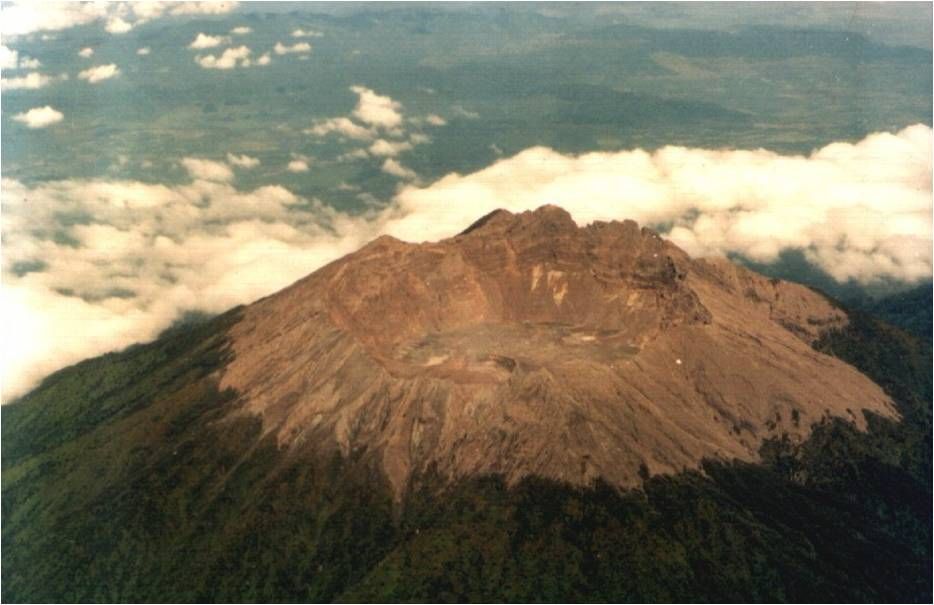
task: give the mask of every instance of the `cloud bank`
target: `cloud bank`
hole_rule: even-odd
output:
[[[470,175],[451,174],[424,188],[410,187],[399,193],[395,201],[402,218],[393,225],[394,234],[404,239],[430,239],[453,234],[456,227],[498,207],[520,212],[549,202],[566,208],[579,223],[627,218],[662,227],[669,238],[694,256],[737,253],[763,263],[775,261],[783,250],[802,250],[810,261],[839,281],[854,280],[865,283],[884,277],[914,282],[932,275],[931,162],[932,130],[924,125],[914,125],[894,134],[876,133],[857,143],[834,143],[805,156],[786,156],[763,150],[710,150],[668,146],[652,153],[640,150],[570,156],[542,147],[529,149]]]
[[[352,233],[364,234],[358,226],[341,226],[351,220],[311,201],[303,200],[280,186],[264,186],[251,191],[238,191],[214,162],[190,158],[184,164],[195,177],[189,184],[171,187],[130,181],[76,180],[52,182],[30,187],[8,180],[3,180],[3,287],[0,291],[0,312],[5,340],[2,383],[4,401],[26,391],[48,373],[85,358],[155,337],[184,310],[201,309],[214,313],[264,295],[362,244]]]
[[[158,18],[229,13],[237,8],[238,2],[214,2],[173,2],[158,0],[149,0],[129,2],[80,2],[23,0],[23,1],[4,3],[0,9],[0,31],[4,37],[26,35],[43,31],[58,31],[99,22],[103,24],[106,31],[115,34],[122,34],[141,24]]]
[[[351,216],[277,186],[238,191],[230,164],[239,166],[245,156],[231,156],[229,163],[190,157],[180,161],[192,177],[188,184],[169,186],[128,181],[70,180],[28,185],[6,179],[3,183],[3,284],[0,301],[7,350],[17,352],[3,360],[4,398],[21,394],[50,372],[81,359],[154,337],[185,310],[219,311],[267,295],[385,232],[410,241],[433,240],[457,234],[480,216],[498,207],[518,212],[554,202],[570,211],[578,223],[628,218],[654,226],[694,255],[738,253],[762,262],[774,261],[782,250],[797,250],[836,279],[868,283],[881,278],[916,281],[932,277],[931,128],[918,124],[896,133],[877,133],[855,143],[834,143],[805,156],[780,155],[766,150],[718,150],[666,147],[651,153],[639,150],[568,155],[538,146],[470,174],[451,174],[424,186],[411,181],[379,210]]]

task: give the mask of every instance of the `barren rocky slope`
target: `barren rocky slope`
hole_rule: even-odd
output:
[[[435,243],[411,244],[384,236],[283,290],[246,308],[240,321],[229,331],[233,360],[221,371],[220,388],[233,388],[243,405],[237,414],[260,415],[265,434],[274,434],[280,444],[375,457],[398,496],[414,473],[434,471],[451,478],[496,472],[512,483],[529,474],[584,485],[598,476],[617,486],[637,485],[644,476],[697,467],[704,457],[755,460],[764,439],[785,435],[800,441],[822,417],[839,416],[864,427],[863,409],[895,418],[895,406],[877,385],[842,361],[815,351],[810,345],[824,330],[846,326],[847,316],[819,294],[796,284],[768,279],[724,260],[693,260],[676,246],[630,221],[578,226],[563,209],[547,206],[517,216],[503,210],[487,215],[458,236]]]

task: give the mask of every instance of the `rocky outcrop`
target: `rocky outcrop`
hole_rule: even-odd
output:
[[[499,472],[512,481],[530,474],[582,484],[599,477],[622,487],[638,484],[643,473],[668,473],[697,466],[704,456],[756,460],[762,440],[773,436],[806,437],[813,423],[831,414],[864,426],[863,408],[893,417],[896,408],[879,387],[847,364],[812,350],[810,343],[826,329],[846,325],[846,315],[817,293],[796,284],[766,278],[724,260],[693,260],[676,246],[631,221],[578,226],[563,209],[548,206],[518,215],[500,210],[484,217],[455,237],[435,243],[411,244],[384,236],[272,296],[250,305],[230,333],[234,358],[224,370],[220,386],[238,391],[244,413],[257,414],[285,447],[296,444],[376,457],[398,494],[413,474],[431,469],[450,477]]]

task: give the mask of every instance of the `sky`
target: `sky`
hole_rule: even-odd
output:
[[[406,4],[180,2],[82,3],[0,3],[0,194],[2,241],[3,400],[8,402],[67,364],[153,338],[190,312],[215,313],[265,296],[384,233],[415,242],[449,237],[496,207],[522,212],[550,202],[567,208],[578,223],[630,218],[655,228],[694,256],[723,255],[778,273],[791,257],[807,266],[799,277],[834,293],[885,292],[932,280],[931,4],[774,3]]]

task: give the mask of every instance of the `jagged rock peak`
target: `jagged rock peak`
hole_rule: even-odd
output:
[[[569,233],[577,230],[578,226],[569,213],[564,209],[558,206],[548,204],[533,210],[515,214],[503,209],[498,209],[491,212],[479,219],[458,235],[461,236],[472,234],[493,235],[508,230],[537,228],[554,234],[560,232]]]

